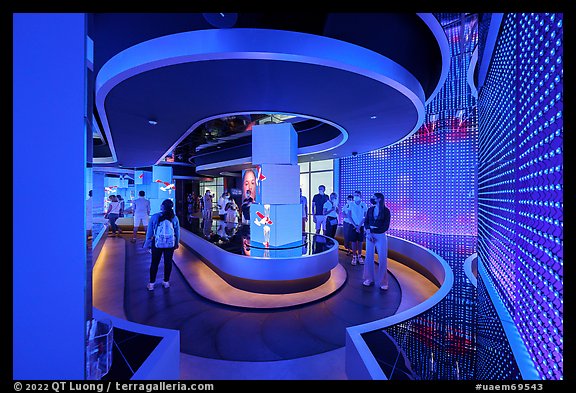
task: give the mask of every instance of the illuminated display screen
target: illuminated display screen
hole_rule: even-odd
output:
[[[261,200],[258,198],[259,194],[258,183],[259,185],[258,176],[258,168],[251,168],[242,171],[242,199],[246,198],[246,191],[250,190],[250,195],[255,202],[259,202]]]

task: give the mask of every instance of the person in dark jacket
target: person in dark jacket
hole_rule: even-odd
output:
[[[372,206],[367,211],[364,224],[366,236],[366,256],[363,274],[364,281],[363,286],[370,286],[375,282],[383,290],[388,290],[388,284],[387,262],[388,242],[386,233],[390,224],[390,210],[384,205],[384,198],[382,193],[375,193],[370,200]],[[377,249],[379,258],[377,270],[374,262],[375,249]]]

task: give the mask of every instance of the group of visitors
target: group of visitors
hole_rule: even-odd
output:
[[[327,195],[325,185],[319,185],[317,194],[312,197],[312,217],[316,227],[316,233],[335,238],[341,214],[343,218],[342,232],[347,255],[352,256],[351,265],[364,265],[363,276],[363,286],[371,286],[375,284],[383,290],[388,290],[387,257],[388,250],[386,233],[390,224],[390,210],[385,206],[383,194],[376,192],[370,199],[370,207],[363,201],[361,192],[357,191],[348,196],[340,212],[337,193],[333,192]],[[169,198],[163,201],[159,212],[150,217],[150,201],[145,198],[145,191],[139,191],[139,197],[132,202],[131,210],[134,215],[133,243],[137,240],[137,231],[142,224],[146,228],[146,239],[142,247],[151,249],[152,259],[148,289],[153,292],[160,261],[164,256],[164,280],[162,284],[165,288],[169,287],[173,253],[177,249],[180,236],[180,225],[173,209],[174,203]],[[250,206],[254,201],[249,188],[245,193],[240,208],[228,192],[224,192],[218,200],[218,211],[220,219],[227,224],[237,224],[240,218],[243,225],[250,225]],[[105,216],[109,221],[113,238],[122,233],[115,220],[124,215],[125,207],[121,195],[110,195],[108,209]],[[206,220],[212,220],[212,193],[207,189],[201,200],[202,217]],[[308,206],[307,199],[300,188],[300,200],[302,207],[302,232],[306,232],[306,225],[308,218]],[[366,251],[364,259],[361,251],[366,240]],[[379,255],[378,267],[375,263],[375,252]]]
[[[342,232],[347,255],[352,256],[351,265],[364,265],[363,280],[363,285],[368,286],[377,285],[383,290],[388,290],[387,257],[388,248],[386,232],[390,224],[390,210],[385,206],[383,193],[375,192],[370,199],[370,208],[362,199],[361,191],[355,191],[353,195],[349,195],[342,209],[343,223]],[[312,201],[312,214],[315,225],[316,235],[322,231],[325,236],[334,238],[338,227],[340,214],[337,194],[333,192],[329,195],[325,193],[326,187],[321,184],[318,188],[318,194],[314,195]],[[302,209],[302,230],[305,231],[305,224],[307,220],[307,200],[300,189]],[[377,269],[374,260],[376,251],[380,257]],[[362,254],[364,240],[366,240],[366,253],[365,260]]]

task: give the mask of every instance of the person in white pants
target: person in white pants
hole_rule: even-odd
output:
[[[363,274],[363,286],[370,286],[374,283],[383,290],[388,290],[389,280],[387,270],[387,260],[388,244],[386,232],[388,230],[390,222],[390,211],[384,204],[384,198],[382,193],[374,193],[374,195],[370,200],[373,206],[368,209],[365,220],[366,246],[366,256]],[[379,260],[378,267],[376,272],[375,259],[375,250],[378,250]]]
[[[140,225],[143,225],[145,230],[147,230],[150,212],[150,201],[145,198],[145,193],[142,189],[139,193],[139,198],[135,199],[132,203],[132,209],[134,217],[133,230],[133,237],[130,242],[135,242],[137,238],[137,232]]]

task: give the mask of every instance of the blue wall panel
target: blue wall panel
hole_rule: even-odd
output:
[[[496,289],[515,325],[537,373],[541,379],[563,379],[563,34],[563,15],[552,13],[505,14],[485,83],[479,95],[479,140],[480,144],[479,167],[479,255],[487,269],[491,283]]]
[[[13,88],[14,121],[13,136],[13,235],[13,379],[84,379],[84,349],[86,268],[85,207],[86,134],[84,124],[86,95],[85,88],[85,15],[70,14],[14,14],[13,19]],[[46,201],[53,196],[58,196],[60,200],[55,209],[47,208]]]

